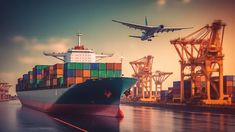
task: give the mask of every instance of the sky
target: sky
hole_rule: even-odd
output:
[[[233,49],[235,49],[234,39],[235,29],[235,19],[234,10],[235,0],[65,0],[0,0],[0,79],[8,82],[14,86],[10,90],[10,94],[15,94],[15,88],[16,80],[23,74],[32,69],[33,66],[39,64],[47,64],[49,65],[62,62],[53,58],[43,56],[42,51],[54,51],[61,52],[73,47],[77,44],[76,32],[80,32],[83,34],[82,39],[82,43],[86,48],[92,49],[98,53],[115,53],[114,57],[102,61],[120,62],[120,57],[124,56],[123,65],[123,72],[127,77],[134,73],[128,62],[133,61],[148,55],[154,56],[153,71],[159,70],[174,73],[166,81],[163,85],[164,89],[172,85],[172,82],[180,79],[180,70],[179,57],[173,45],[170,44],[170,40],[184,36],[197,30],[207,24],[211,24],[215,19],[221,19],[226,25],[223,47],[224,59],[224,75],[235,75],[235,62]],[[168,27],[195,27],[192,29],[184,30],[177,32],[160,34],[150,42],[128,37],[130,35],[141,35],[140,31],[128,28],[117,23],[112,22],[113,19],[128,22],[139,24],[144,24],[145,15],[148,19],[149,25],[156,26],[163,24]]]

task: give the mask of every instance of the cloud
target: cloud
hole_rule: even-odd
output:
[[[166,5],[167,4],[167,0],[157,0],[157,5],[161,7],[162,6]],[[179,0],[180,2],[185,3],[189,3],[193,0]],[[169,0],[169,2],[170,2],[170,1]]]
[[[166,4],[166,0],[157,0],[157,5],[160,6],[164,6]]]
[[[190,3],[192,1],[190,0],[182,0],[184,4],[185,3]]]
[[[25,64],[36,64],[44,61],[42,58],[29,56],[20,56],[22,57],[18,57],[17,59],[20,63]]]
[[[68,45],[72,43],[72,40],[71,40],[67,38],[50,38],[44,42],[42,42],[35,38],[31,39],[28,39],[22,36],[16,36],[12,39],[15,44],[19,44],[23,45],[24,49],[27,51],[41,51],[39,52],[46,51],[52,51],[59,52],[66,51],[69,47]]]

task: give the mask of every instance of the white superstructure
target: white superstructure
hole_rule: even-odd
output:
[[[92,63],[96,62],[99,59],[107,57],[110,57],[114,54],[97,54],[92,50],[84,48],[83,44],[82,46],[81,43],[81,37],[80,39],[81,34],[77,34],[78,38],[78,45],[71,49],[68,49],[68,51],[64,53],[56,53],[54,52],[50,53],[44,52],[44,55],[49,56],[51,56],[61,60],[65,62],[65,63],[70,62],[79,62],[88,63]]]

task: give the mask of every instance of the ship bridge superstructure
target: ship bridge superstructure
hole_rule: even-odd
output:
[[[112,55],[114,54],[104,54],[106,53],[96,54],[92,49],[88,49],[83,46],[85,45],[81,45],[81,38],[82,34],[79,33],[77,34],[78,38],[78,45],[77,45],[73,48],[67,50],[67,52],[50,52],[52,53],[47,52],[43,52],[44,55],[47,56],[51,56],[63,61],[66,63],[69,62],[78,62],[89,63],[93,63],[103,58],[110,57],[114,56]]]

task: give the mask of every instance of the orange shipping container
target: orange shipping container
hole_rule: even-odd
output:
[[[233,81],[226,81],[226,86],[230,86],[229,87],[231,86],[232,88],[233,84]]]
[[[55,71],[54,69],[54,74],[57,75],[63,75],[63,69],[56,69]]]
[[[121,63],[114,63],[114,70],[122,70],[122,66]]]
[[[83,70],[83,77],[90,77],[90,70]]]
[[[65,64],[56,64],[52,67],[54,67],[54,69],[63,69],[64,65]]]
[[[81,77],[76,77],[75,82],[78,83],[82,83],[83,82],[83,78]]]

